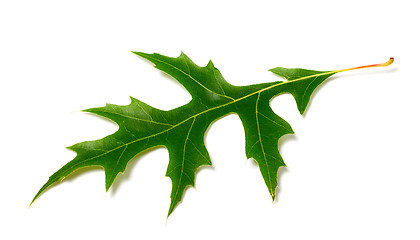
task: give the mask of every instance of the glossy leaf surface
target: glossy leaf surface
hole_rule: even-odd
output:
[[[171,203],[168,212],[169,216],[181,200],[187,186],[194,186],[196,170],[201,166],[212,164],[207,150],[204,143],[205,132],[212,122],[230,113],[238,114],[244,126],[246,142],[245,146],[246,156],[256,160],[269,192],[273,199],[278,185],[277,174],[279,167],[286,166],[279,153],[278,146],[278,141],[282,136],[293,133],[291,126],[279,116],[274,113],[269,104],[270,100],[278,94],[291,93],[295,99],[299,110],[303,115],[314,89],[329,77],[335,73],[352,69],[333,71],[317,71],[301,69],[275,68],[270,70],[287,81],[282,81],[245,86],[234,86],[228,83],[211,61],[204,67],[200,67],[195,64],[183,53],[177,58],[168,57],[158,54],[149,54],[138,52],[133,52],[155,64],[156,68],[170,75],[186,88],[193,98],[188,104],[169,111],[162,111],[134,98],[128,106],[122,106],[107,104],[106,106],[84,110],[107,118],[118,124],[119,128],[116,132],[104,138],[94,141],[88,141],[76,144],[68,148],[78,153],[76,157],[52,175],[36,195],[33,201],[51,185],[63,179],[77,169],[88,166],[99,166],[104,169],[106,178],[105,182],[106,190],[110,188],[118,174],[124,172],[128,162],[135,156],[143,151],[156,146],[165,146],[169,153],[169,162],[166,174],[172,181]],[[363,67],[380,66],[385,66],[388,62],[384,64],[372,65]]]

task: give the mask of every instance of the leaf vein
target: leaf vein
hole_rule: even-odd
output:
[[[137,106],[149,117],[152,122],[153,120],[153,119],[149,113],[147,113],[147,111],[136,101],[134,101]]]
[[[258,113],[268,120],[281,127],[286,130],[290,130],[288,129],[282,125],[281,125],[268,117],[262,113],[260,112],[258,112]]]
[[[271,177],[268,167],[268,164],[266,155],[262,141],[261,136],[259,123],[258,112],[258,104],[260,96],[260,94],[259,92],[257,97],[255,109],[256,112],[255,117],[256,115],[256,120],[257,128],[258,132],[259,140],[261,147],[265,162],[265,166],[267,171],[269,183],[270,194],[272,190]]]
[[[96,112],[100,112],[109,113],[117,115],[124,117],[125,117],[136,120],[141,121],[152,123],[156,124],[170,126],[174,126],[171,124],[165,123],[153,121],[154,120],[148,120],[135,117],[119,113],[113,112],[102,110],[93,110]]]
[[[159,59],[158,59],[148,56],[150,58],[160,62],[169,66],[175,69],[188,77],[205,89],[210,92],[216,95],[227,98],[233,101],[235,100],[235,99],[226,95],[220,94],[213,91],[208,88],[201,83],[189,74],[188,74],[175,66],[169,63],[163,61]]]
[[[119,164],[119,162],[128,146],[126,145],[124,149],[120,155],[118,159],[112,172],[111,177],[114,175],[115,171]]]
[[[192,145],[203,158],[206,159],[206,157],[195,145],[193,141],[189,140],[189,141]]]
[[[185,140],[184,143],[182,158],[181,171],[178,183],[177,189],[174,196],[173,203],[175,203],[175,199],[177,198],[183,175],[184,168],[185,156],[187,141],[188,141],[191,130],[195,122],[196,118],[194,117],[188,132]]]

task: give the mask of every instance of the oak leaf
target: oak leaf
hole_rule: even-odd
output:
[[[32,202],[36,200],[47,188],[61,180],[77,169],[88,166],[100,166],[104,168],[106,177],[105,181],[106,191],[110,188],[118,174],[124,172],[128,162],[135,156],[143,151],[156,146],[165,146],[169,153],[169,162],[166,174],[172,181],[171,202],[168,213],[168,217],[180,201],[187,186],[194,186],[195,173],[200,166],[212,164],[204,142],[204,137],[207,129],[212,122],[230,113],[235,113],[239,116],[245,130],[245,148],[247,158],[252,158],[256,160],[268,190],[274,201],[278,184],[277,175],[278,169],[286,165],[279,153],[278,146],[278,141],[282,136],[293,133],[291,126],[283,119],[274,113],[269,104],[270,100],[278,94],[289,93],[293,95],[300,113],[303,114],[314,90],[329,77],[336,73],[360,68],[386,66],[393,62],[392,58],[385,63],[333,71],[318,71],[294,68],[274,68],[269,70],[286,80],[245,86],[234,86],[228,83],[210,60],[206,67],[199,67],[183,53],[176,59],[158,54],[148,54],[140,52],[133,53],[148,60],[154,64],[156,68],[168,74],[185,87],[192,97],[191,101],[187,104],[169,111],[160,110],[132,97],[130,105],[122,106],[107,104],[106,106],[84,110],[107,118],[118,124],[119,128],[115,133],[95,141],[87,141],[76,144],[67,148],[76,152],[77,156],[52,175],[35,196]]]

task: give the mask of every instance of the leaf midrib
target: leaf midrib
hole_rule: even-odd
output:
[[[230,102],[211,108],[207,109],[192,116],[188,117],[182,121],[162,131],[142,138],[131,141],[132,142],[125,143],[113,149],[106,151],[101,154],[83,160],[77,163],[72,166],[66,171],[69,175],[76,168],[80,165],[88,161],[105,155],[118,149],[122,147],[127,147],[129,145],[142,140],[154,137],[167,132],[181,125],[191,119],[199,116],[206,113],[238,102],[248,98],[256,94],[258,94],[273,88],[283,85],[319,76],[331,74],[336,73],[341,71],[339,69],[334,71],[330,71],[303,77],[289,81],[283,82],[278,83],[259,90],[242,97],[235,99]],[[67,176],[57,176],[52,181],[51,176],[47,183],[42,187],[38,193],[34,198],[32,202],[38,197],[40,193],[44,191],[47,187],[61,178],[65,178]],[[98,164],[96,165],[103,166]]]
[[[181,125],[189,120],[197,117],[208,112],[218,109],[243,100],[248,98],[256,94],[258,94],[273,88],[276,87],[294,82],[299,81],[310,78],[335,73],[340,71],[328,71],[330,72],[326,72],[312,75],[303,77],[289,81],[284,82],[280,82],[276,84],[267,87],[256,91],[247,95],[224,104],[211,108],[205,110],[189,117],[178,123],[160,132],[141,138],[132,141],[121,145],[115,148],[93,157],[84,160],[72,166],[69,170],[85,162],[107,154],[120,148],[134,143],[146,139],[154,137],[167,132]]]
[[[184,142],[182,158],[181,169],[180,177],[179,177],[177,189],[174,196],[175,200],[177,198],[179,191],[179,187],[180,189],[182,179],[184,172],[184,165],[185,161],[186,147],[191,131],[196,119],[197,118],[193,118],[193,120],[187,134],[186,138]],[[171,202],[171,206],[170,208],[174,207]]]
[[[271,195],[273,195],[272,190],[271,176],[270,172],[268,168],[268,164],[266,155],[261,137],[260,127],[259,123],[258,112],[258,106],[259,100],[261,93],[258,93],[258,96],[256,101],[255,110],[256,123],[257,127],[259,140],[262,152],[264,157],[266,170],[267,170],[269,186],[269,190]]]

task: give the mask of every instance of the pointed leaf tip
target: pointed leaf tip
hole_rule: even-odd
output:
[[[131,51],[132,53],[136,54],[136,55],[141,57],[144,58],[148,56],[149,55],[151,55],[143,52]]]
[[[214,64],[211,59],[210,59],[207,64],[206,67],[214,67]]]
[[[171,214],[172,214],[174,210],[176,205],[175,206],[171,204],[167,214],[167,220]]]

